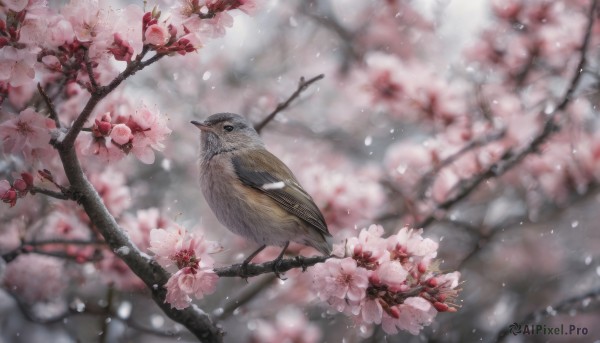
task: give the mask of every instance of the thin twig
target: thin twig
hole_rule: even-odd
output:
[[[35,241],[23,242],[22,246],[32,246],[55,245],[77,245],[88,246],[93,245],[102,246],[106,244],[106,243],[102,241],[92,240],[88,240],[66,239],[49,239],[47,240],[39,240]]]
[[[48,95],[44,90],[40,83],[38,83],[37,86],[39,92],[42,97],[48,108],[50,118],[55,122],[57,128],[61,129],[61,124],[57,113],[54,105],[52,101]]]
[[[422,177],[420,182],[418,194],[423,195],[428,187],[435,179],[436,174],[445,167],[451,164],[467,153],[473,150],[487,145],[488,144],[503,138],[507,131],[503,129],[492,132],[489,134],[470,141],[460,149],[443,160],[439,163]]]
[[[583,303],[586,299],[599,301],[600,296],[600,287],[583,294],[571,297],[563,300],[553,305],[544,308],[544,309],[535,311],[528,314],[524,318],[520,323],[522,325],[528,325],[539,322],[542,319],[549,316],[553,316],[557,313],[563,313],[574,308],[581,308],[585,307]],[[509,333],[510,328],[505,328],[498,333],[495,342],[501,342]]]
[[[73,199],[72,195],[64,192],[59,192],[33,186],[30,190],[31,194],[35,194],[38,193],[46,195],[57,199],[64,200],[73,200]]]
[[[163,287],[169,278],[169,274],[164,269],[135,246],[110,213],[96,190],[85,175],[77,155],[74,144],[76,138],[91,115],[97,104],[129,77],[167,55],[159,53],[145,61],[141,61],[150,50],[150,47],[146,45],[134,61],[129,62],[126,68],[106,86],[99,86],[92,95],[63,139],[54,143],[58,151],[65,173],[70,184],[70,191],[77,196],[77,201],[83,208],[100,235],[104,238],[108,247],[114,251],[127,248],[128,254],[118,254],[121,259],[146,285],[151,293],[154,301],[168,317],[184,326],[202,342],[223,342],[223,331],[212,322],[208,315],[196,307],[191,307],[181,310],[173,309],[170,304],[165,302],[167,290]]]
[[[215,268],[214,271],[220,277],[250,277],[273,272],[274,260],[260,264],[247,264],[247,270],[244,271],[243,264],[235,264],[227,267]],[[281,260],[277,267],[278,272],[282,273],[295,268],[306,268],[325,261],[334,256],[322,256],[308,257],[298,256],[298,257]]]
[[[123,72],[122,72],[106,86],[100,86],[95,90],[82,111],[74,122],[62,141],[57,144],[62,149],[71,149],[77,136],[89,118],[93,110],[99,102],[120,85],[124,80],[145,68],[158,60],[167,55],[158,53],[146,61],[141,61],[149,51],[149,47],[145,45],[142,51],[135,60],[129,63]]]
[[[575,91],[578,85],[586,63],[586,54],[590,43],[591,33],[598,1],[594,0],[591,7],[588,17],[588,22],[585,34],[581,48],[581,54],[579,62],[571,81],[560,102],[556,108],[551,111],[545,111],[541,114],[547,117],[547,118],[541,131],[531,140],[530,144],[516,151],[513,149],[506,151],[504,155],[495,163],[491,165],[485,170],[471,178],[459,182],[456,194],[443,202],[437,205],[436,210],[423,219],[417,226],[423,228],[431,224],[435,219],[435,213],[441,210],[447,210],[466,197],[483,182],[490,178],[500,176],[518,164],[527,156],[538,151],[542,144],[554,133],[559,129],[555,123],[555,119],[558,113],[564,110],[570,102]]]
[[[262,278],[242,289],[240,293],[232,297],[220,307],[220,313],[216,314],[215,320],[220,321],[224,320],[230,316],[236,309],[242,306],[254,298],[260,292],[267,289],[277,278],[273,273]]]
[[[259,133],[270,121],[274,119],[277,114],[288,107],[291,103],[294,100],[313,83],[324,78],[324,74],[320,74],[308,80],[306,80],[301,76],[298,86],[296,90],[287,100],[282,103],[279,103],[273,112],[272,112],[259,123],[254,126],[255,130]]]
[[[84,53],[84,61],[86,69],[92,88],[91,92],[92,94],[96,92],[98,90],[99,86],[93,72],[93,67],[91,61],[89,57],[89,49],[85,48]]]
[[[126,324],[131,328],[137,331],[161,337],[174,337],[180,333],[176,330],[164,330],[164,331],[145,326],[134,320],[132,316],[125,318],[123,318],[109,308],[98,305],[94,305],[94,302],[88,302],[82,312],[75,308],[69,307],[63,312],[54,316],[45,318],[40,317],[33,313],[28,304],[15,293],[9,291],[7,292],[15,301],[15,302],[26,319],[31,322],[39,324],[51,324],[63,322],[67,317],[82,315],[95,315],[108,316],[112,319],[118,320]]]

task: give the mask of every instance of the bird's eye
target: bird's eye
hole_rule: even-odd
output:
[[[230,125],[226,125],[222,128],[226,131],[229,132],[233,131],[234,127]]]

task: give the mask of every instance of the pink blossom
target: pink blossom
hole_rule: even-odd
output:
[[[370,225],[368,229],[362,229],[357,237],[350,237],[345,244],[346,251],[345,254],[350,254],[357,262],[360,266],[369,270],[377,269],[382,263],[389,260],[389,253],[386,249],[386,241],[382,237],[384,230],[380,225]]]
[[[54,152],[49,143],[51,138],[49,130],[55,128],[54,122],[50,119],[36,112],[31,107],[22,111],[19,115],[0,124],[0,139],[2,142],[4,152],[10,154],[23,155],[28,162],[40,161],[46,161],[54,156]]]
[[[27,237],[27,240],[92,240],[92,232],[89,225],[81,215],[82,209],[70,207],[63,204],[57,204],[53,210],[43,222],[35,236]],[[40,251],[52,253],[58,252],[63,253],[72,258],[78,263],[88,262],[97,251],[97,246],[89,245],[61,244],[45,244],[35,248]]]
[[[187,266],[193,266],[200,261],[206,265],[212,265],[214,262],[210,255],[222,250],[222,248],[217,242],[206,240],[203,235],[198,236],[187,232],[186,229],[172,222],[167,228],[155,228],[150,231],[150,245],[149,250],[154,253],[158,262],[165,267],[175,264],[180,268]]]
[[[261,320],[257,321],[256,329],[252,332],[252,342],[269,343],[291,342],[300,343],[315,343],[319,342],[322,335],[319,327],[313,323],[309,322],[304,314],[298,308],[287,307],[278,312],[274,320]]]
[[[153,45],[158,46],[162,46],[168,42],[170,35],[167,29],[164,25],[157,24],[153,24],[146,29],[145,34],[146,42]]]
[[[11,46],[6,46],[0,50],[0,81],[7,81],[11,86],[18,87],[32,81],[35,76],[35,72],[33,66],[35,63],[35,54],[37,51],[27,48],[23,49],[17,49]]]
[[[135,113],[128,117],[124,123],[130,128],[133,136],[130,150],[142,163],[150,164],[154,162],[155,157],[154,150],[160,151],[164,149],[163,141],[172,131],[166,126],[167,118],[163,116],[157,111],[152,111],[143,104]],[[120,118],[119,121],[123,121],[124,118]]]
[[[172,308],[183,309],[188,307],[192,296],[200,300],[204,295],[213,293],[216,289],[216,285],[219,277],[211,270],[201,270],[190,267],[185,267],[171,276],[165,285],[167,292],[165,302],[171,304]]]
[[[71,0],[68,4],[63,7],[61,11],[62,15],[71,23],[77,40],[84,42],[92,42],[90,41],[100,42],[107,39],[111,35],[110,30],[111,23],[114,24],[115,13],[104,1],[92,0]]]
[[[173,274],[164,286],[167,290],[167,295],[165,301],[175,308],[182,309],[187,307],[191,301],[193,296],[198,299],[215,291],[218,277],[212,269],[214,262],[210,255],[222,249],[216,242],[208,241],[202,236],[196,236],[192,234],[188,234],[184,228],[173,223],[168,229],[151,229],[150,234],[150,245],[149,250],[153,252],[158,263],[165,267],[176,266],[178,271]]]
[[[144,282],[134,273],[130,269],[121,258],[117,257],[114,253],[105,250],[101,260],[96,265],[99,271],[99,276],[104,283],[108,285],[114,285],[116,288],[124,290],[130,290],[130,291],[143,289],[145,286]]]
[[[7,265],[6,269],[3,275],[2,284],[10,291],[18,295],[25,301],[29,303],[33,303],[43,301],[47,301],[62,295],[68,285],[66,278],[65,280],[64,262],[57,258],[33,254],[25,254],[19,256]]]
[[[400,262],[396,261],[385,261],[382,265],[378,267],[374,275],[376,278],[378,283],[381,283],[387,285],[391,291],[398,291],[405,290],[405,282],[408,275],[408,271],[404,268]]]
[[[113,141],[120,145],[123,145],[129,142],[133,137],[131,130],[127,125],[123,124],[116,124],[112,129],[110,136]]]
[[[144,11],[139,5],[131,4],[116,13],[116,22],[113,23],[112,32],[119,33],[121,41],[129,47],[131,48],[132,55],[135,56],[139,54],[142,50],[143,46],[142,35],[143,37],[142,26]]]
[[[15,12],[19,12],[23,10],[27,6],[28,2],[28,0],[7,0],[3,2],[5,3],[3,4],[7,6],[7,8]]]
[[[0,200],[11,205],[12,208],[16,203],[17,197],[17,193],[16,191],[7,180],[1,180],[0,183]]]
[[[84,156],[95,156],[102,161],[106,163],[116,162],[122,159],[126,156],[122,149],[121,149],[104,136],[99,137],[95,137],[91,134],[83,133],[78,137],[77,144],[78,147]]]
[[[333,232],[353,226],[375,216],[381,209],[384,198],[383,189],[377,180],[378,176],[365,169],[357,170],[350,165],[337,166],[333,172],[327,165],[314,164],[301,168],[299,177],[306,188],[322,211],[328,225]]]
[[[385,156],[384,164],[391,178],[397,182],[401,189],[408,193],[412,190],[414,186],[421,178],[425,174],[433,167],[433,162],[434,154],[426,143],[420,143],[403,141],[390,146],[387,150]]]
[[[382,329],[388,334],[394,334],[398,333],[398,329],[405,330],[416,336],[424,326],[428,326],[431,323],[437,312],[431,303],[420,297],[410,297],[405,300],[403,304],[397,306],[397,310],[393,312],[398,317],[394,317],[384,312],[382,320]]]
[[[492,8],[495,15],[501,18],[509,20],[513,20],[516,18],[523,7],[522,0],[492,0]]]
[[[405,227],[398,231],[398,233],[387,238],[387,243],[388,249],[392,252],[396,252],[405,251],[407,255],[411,255],[421,257],[435,258],[439,244],[428,238],[423,238],[421,235],[423,231],[422,229],[416,230]],[[393,259],[401,258],[403,256],[391,254]]]
[[[101,197],[105,205],[114,217],[119,217],[131,204],[131,195],[126,183],[125,175],[111,168],[107,168],[101,173],[93,174],[89,177],[90,181]]]
[[[175,225],[169,219],[162,215],[156,207],[143,210],[138,210],[134,216],[130,214],[126,214],[121,222],[121,224],[127,231],[131,239],[141,251],[148,249],[150,245],[151,235],[152,230],[163,228],[171,227]]]
[[[357,262],[350,258],[342,259],[330,259],[323,263],[318,265],[313,268],[314,282],[315,289],[318,293],[321,300],[329,302],[336,302],[347,301],[349,305],[355,304],[364,298],[367,285],[368,285],[368,273],[366,269],[357,266]]]
[[[358,238],[351,237],[344,243],[334,245],[334,252],[342,251],[346,257],[342,259],[330,259],[323,263],[313,267],[313,285],[321,300],[326,301],[329,306],[354,318],[358,324],[382,324],[385,332],[392,334],[401,329],[417,334],[423,326],[429,325],[437,312],[456,311],[455,305],[451,302],[457,297],[459,273],[441,274],[432,265],[431,261],[436,255],[437,243],[421,236],[421,231],[403,228],[398,233],[387,238],[381,237],[384,231],[381,226],[372,225],[367,229],[361,229]]]
[[[150,230],[150,247],[147,249],[154,253],[158,262],[165,267],[171,266],[174,262],[170,257],[175,255],[178,251],[182,249],[183,243],[187,233],[185,228],[175,224],[167,228],[155,228]]]
[[[11,187],[10,183],[6,180],[1,180],[0,183],[0,196],[4,195]]]

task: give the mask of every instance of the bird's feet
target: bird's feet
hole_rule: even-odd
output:
[[[273,271],[276,277],[280,279],[281,280],[287,280],[286,278],[282,278],[280,271],[279,273],[279,268],[281,265],[284,254],[289,245],[289,241],[287,242],[286,242],[282,250],[278,256],[273,262]]]
[[[279,271],[279,267],[280,267],[282,262],[282,258],[280,257],[273,261],[273,271],[276,277],[280,279],[281,280],[287,280],[287,278],[282,277],[282,275]]]
[[[241,266],[241,272],[240,276],[247,284],[249,275],[248,270],[249,261],[244,261]]]
[[[300,265],[302,269],[303,272],[306,272],[307,268],[307,265],[305,264],[305,260],[304,258],[300,256],[296,256],[295,259]]]

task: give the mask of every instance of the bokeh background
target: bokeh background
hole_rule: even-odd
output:
[[[188,121],[202,119],[216,112],[236,112],[258,123],[296,90],[300,79],[325,74],[261,131],[269,150],[286,162],[321,208],[338,243],[372,223],[381,224],[390,234],[405,226],[424,229],[423,235],[439,242],[440,270],[462,272],[457,313],[442,313],[416,337],[408,333],[389,336],[376,327],[355,326],[350,318],[328,311],[311,290],[311,276],[298,270],[288,272],[284,281],[267,274],[253,279],[220,279],[218,291],[196,304],[219,320],[229,342],[437,342],[496,341],[514,323],[587,328],[587,336],[507,335],[507,342],[587,342],[600,340],[598,296],[600,289],[599,193],[598,70],[600,24],[595,23],[587,35],[586,23],[598,13],[590,13],[592,1],[469,1],[463,0],[397,1],[263,1],[253,16],[237,13],[225,36],[207,41],[197,53],[166,58],[128,80],[116,93],[134,107],[143,102],[165,114],[172,132],[153,164],[143,164],[131,156],[111,165],[87,162],[96,187],[112,195],[113,210],[124,228],[169,219],[220,242],[226,249],[213,257],[219,267],[239,262],[257,247],[224,230],[207,207],[197,184],[198,131]],[[69,284],[57,298],[24,302],[17,291],[5,285],[0,292],[0,342],[144,342],[195,341],[183,327],[168,320],[122,266],[104,254],[98,261],[88,262],[55,259],[45,268],[31,268],[40,275],[28,275],[32,290],[49,279],[43,273],[60,273],[50,281]],[[11,252],[23,237],[57,234],[53,230],[80,227],[71,204],[39,196],[24,198],[14,208],[0,207],[0,253]],[[586,36],[588,58],[566,107],[554,113],[576,74]],[[2,104],[0,121],[26,106],[13,97]],[[8,176],[23,163],[9,154],[0,163],[0,172]],[[534,139],[553,115],[556,128],[534,147]],[[525,150],[522,160],[503,171],[504,161]],[[274,258],[279,250],[269,248],[257,258],[264,261]],[[32,264],[43,265],[41,260],[22,261],[21,272],[27,274]],[[165,14],[175,1],[158,1]],[[144,3],[113,1],[113,7]],[[63,2],[50,1],[49,6],[59,8]],[[479,178],[483,179],[469,190],[470,183]]]

